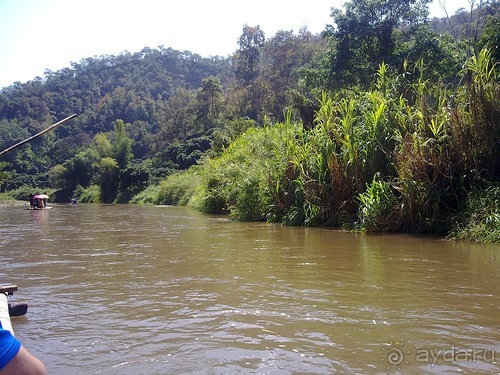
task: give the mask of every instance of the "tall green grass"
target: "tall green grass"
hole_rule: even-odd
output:
[[[300,128],[296,125],[291,123],[289,118],[288,122],[260,128],[253,128],[249,129],[234,141],[218,157],[206,160],[200,174],[200,183],[189,201],[189,205],[207,213],[227,213],[236,220],[276,220],[282,210],[280,198],[283,194],[281,182],[288,163],[288,149]]]
[[[469,213],[471,201],[488,207],[490,213],[485,222],[497,224],[498,207],[476,197],[477,181],[496,181],[499,177],[500,91],[498,65],[491,62],[491,54],[485,50],[465,63],[461,76],[463,84],[455,88],[427,80],[425,64],[421,60],[413,69],[405,64],[403,73],[393,73],[382,63],[374,81],[373,90],[366,92],[343,92],[321,95],[313,129],[307,129],[292,120],[292,112],[287,112],[284,123],[248,129],[217,156],[206,160],[189,178],[173,177],[164,185],[171,196],[178,185],[186,194],[182,200],[206,213],[227,213],[236,220],[267,220],[296,225],[323,225],[355,227],[365,231],[397,231],[435,233],[450,233],[458,218],[478,216]],[[418,77],[413,81],[408,81],[408,75]],[[493,231],[499,232],[500,228],[493,227]]]
[[[449,237],[454,239],[483,242],[500,242],[500,186],[491,186],[484,189],[477,189],[470,193],[467,199],[466,209],[461,220],[458,224],[452,231]]]
[[[196,165],[181,173],[175,173],[170,175],[157,185],[152,185],[140,193],[133,197],[130,203],[137,204],[175,205],[183,206],[187,205],[189,201],[200,181],[199,166]]]

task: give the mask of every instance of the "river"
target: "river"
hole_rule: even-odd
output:
[[[233,222],[222,216],[206,216],[185,207],[81,204],[77,205],[56,205],[50,210],[26,211],[19,207],[0,207],[0,251],[2,258],[0,284],[16,284],[18,288],[11,301],[27,301],[30,307],[26,316],[12,319],[15,334],[29,350],[45,363],[50,374],[123,374],[127,375],[164,374],[500,374],[500,245],[455,242],[433,237],[402,235],[368,235],[323,228],[287,227],[275,224]]]

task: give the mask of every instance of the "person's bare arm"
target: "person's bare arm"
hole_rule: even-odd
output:
[[[0,371],[0,375],[47,375],[48,373],[46,368],[44,364],[39,360],[31,354],[21,345],[20,349],[16,356]]]

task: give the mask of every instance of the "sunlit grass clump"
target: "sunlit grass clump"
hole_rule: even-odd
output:
[[[228,213],[232,219],[251,221],[272,219],[275,214],[276,196],[280,190],[279,184],[289,159],[288,152],[289,144],[294,144],[296,135],[301,133],[301,126],[288,122],[260,128],[251,128],[239,137],[216,158],[206,160],[201,171],[201,181],[188,204],[206,213]]]
[[[500,186],[492,186],[485,189],[472,192],[467,199],[467,206],[465,211],[463,221],[453,231],[450,237],[456,239],[483,242],[500,242]]]
[[[368,232],[391,231],[449,234],[460,221],[460,230],[454,232],[456,238],[498,242],[500,230],[498,206],[498,190],[478,188],[477,181],[492,185],[499,179],[500,147],[500,92],[498,64],[493,64],[489,52],[484,50],[467,61],[461,74],[463,83],[455,88],[426,80],[426,67],[422,61],[412,68],[404,65],[402,73],[391,73],[385,64],[381,64],[371,91],[323,93],[319,99],[313,129],[305,128],[288,112],[284,123],[248,129],[217,156],[206,159],[203,164],[187,172],[169,177],[156,192],[156,203],[187,204],[206,213],[226,213],[235,220],[264,220],[293,225],[343,226]]]

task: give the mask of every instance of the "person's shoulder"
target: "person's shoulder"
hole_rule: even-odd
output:
[[[17,339],[10,331],[0,328],[0,374],[2,374],[2,369],[6,367],[9,362],[17,355],[21,347],[21,343]]]
[[[30,353],[21,345],[16,355],[8,362],[4,368],[0,370],[0,375],[47,375],[48,373],[46,368],[44,364],[38,359]]]

